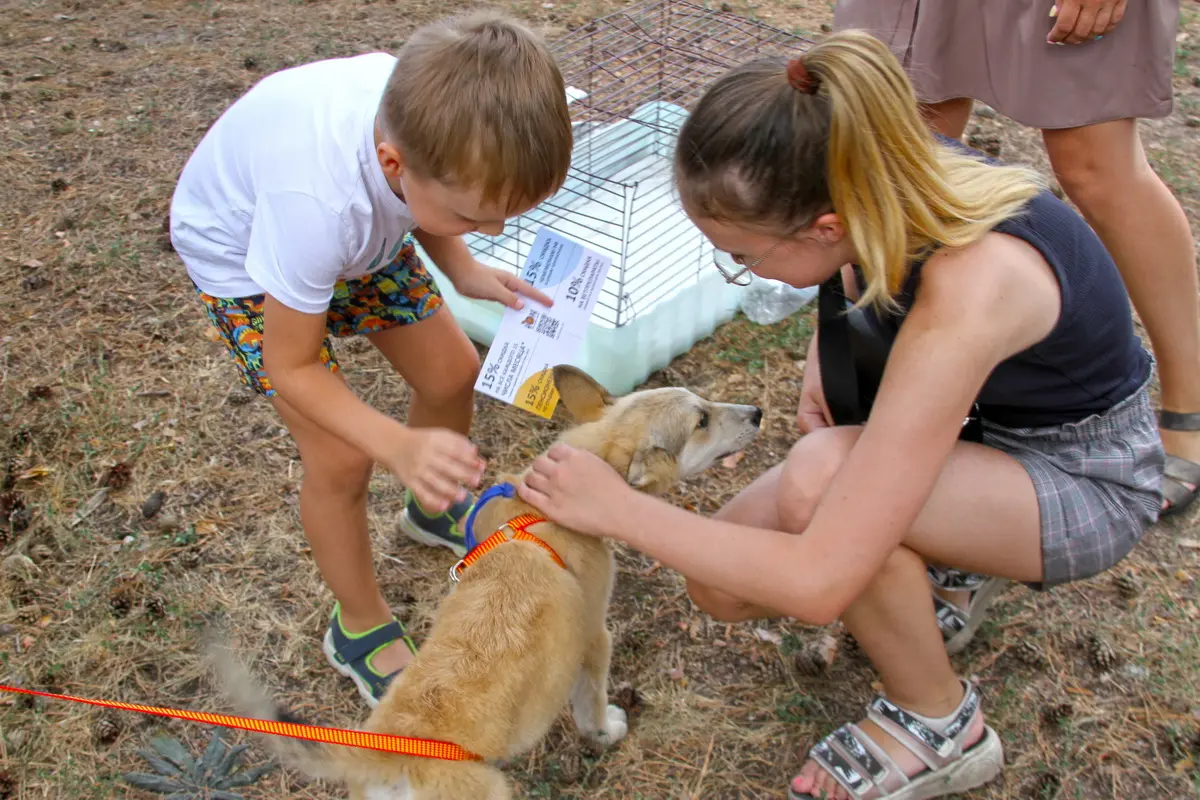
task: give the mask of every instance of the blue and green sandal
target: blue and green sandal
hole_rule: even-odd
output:
[[[409,538],[426,545],[447,547],[461,559],[467,552],[464,535],[461,527],[474,502],[473,496],[469,495],[464,501],[454,504],[449,510],[436,515],[431,515],[424,511],[410,490],[405,491],[405,508],[401,518],[401,528]]]
[[[365,632],[352,634],[345,631],[340,621],[340,603],[335,603],[333,614],[323,642],[323,650],[331,666],[341,674],[353,680],[360,694],[372,708],[378,705],[395,673],[384,675],[376,671],[372,665],[372,659],[381,650],[398,640],[403,641],[413,654],[417,654],[417,648],[400,622],[396,619]]]

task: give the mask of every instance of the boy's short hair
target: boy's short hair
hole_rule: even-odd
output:
[[[503,203],[509,210],[544,200],[563,185],[570,163],[573,138],[563,76],[549,48],[539,36],[521,24],[497,12],[480,12],[444,20],[418,28],[402,47],[381,101],[380,117],[387,138],[402,151],[406,166],[424,177],[482,191],[484,202]]]

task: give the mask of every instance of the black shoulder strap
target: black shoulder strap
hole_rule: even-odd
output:
[[[865,407],[859,384],[858,366],[852,342],[851,324],[847,311],[848,303],[840,271],[820,286],[818,298],[818,352],[820,373],[826,402],[835,425],[860,425],[866,422],[870,409]],[[971,412],[964,422],[959,439],[978,443],[982,441],[982,425],[978,404],[974,404]],[[890,340],[885,344],[890,349]]]
[[[859,402],[860,397],[848,319],[846,315],[847,301],[840,271],[820,286],[818,298],[818,352],[820,373],[825,399],[835,425],[853,425],[865,422],[865,416]]]

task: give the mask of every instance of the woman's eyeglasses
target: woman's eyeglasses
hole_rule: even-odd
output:
[[[752,279],[752,271],[776,250],[784,240],[782,238],[755,260],[746,264],[738,258],[722,250],[714,250],[714,265],[728,283],[740,286],[748,286]]]

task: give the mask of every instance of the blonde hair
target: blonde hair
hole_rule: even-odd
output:
[[[1004,220],[1019,213],[1043,185],[1037,173],[1027,168],[990,165],[938,142],[921,119],[913,87],[887,46],[867,33],[850,30],[834,33],[815,45],[792,68],[806,77],[798,89],[788,79],[788,63],[783,59],[757,59],[728,71],[708,89],[680,131],[675,160],[676,182],[685,206],[692,212],[718,220],[790,233],[805,229],[821,214],[836,210],[858,254],[866,286],[858,305],[890,306],[904,285],[912,261],[939,247],[960,247],[973,243]]]
[[[398,60],[383,94],[379,116],[386,138],[402,151],[406,166],[424,177],[481,190],[485,202],[503,202],[509,210],[541,201],[559,189],[565,180],[570,163],[573,138],[563,78],[554,57],[540,37],[521,24],[497,13],[482,12],[435,22],[415,31],[398,53]]]

